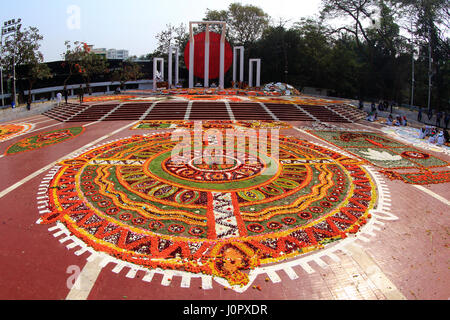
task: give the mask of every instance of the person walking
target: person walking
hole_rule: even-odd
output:
[[[84,91],[82,87],[82,85],[80,85],[79,92],[78,91],[80,106],[83,102],[84,98]]]
[[[64,96],[66,106],[68,102],[68,92],[67,88],[64,88],[63,94]]]
[[[420,122],[421,122],[422,118],[422,109],[423,108],[419,107],[417,121]]]
[[[61,92],[58,92],[56,96],[57,100],[58,106],[60,106],[62,100],[62,96]]]
[[[433,115],[433,112],[431,108],[430,108],[428,112],[428,120],[432,120],[431,119]]]
[[[439,127],[440,127],[440,124],[442,116],[442,112],[440,111],[438,111],[436,115],[436,126]]]
[[[450,119],[450,114],[446,111],[445,110],[444,117],[444,122],[445,128],[447,131],[449,121]]]

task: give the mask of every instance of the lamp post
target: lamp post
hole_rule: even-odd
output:
[[[13,83],[12,102],[16,105],[16,86],[15,79],[16,81],[15,66],[15,62],[17,39],[17,33],[20,29],[22,25],[21,24],[21,19],[17,20],[13,19],[4,22],[1,30],[0,53],[2,53],[3,41],[3,37],[14,33],[15,43],[13,54]],[[1,83],[0,83],[2,99],[2,106],[4,106],[4,99],[3,94],[4,96],[3,85],[3,73],[2,71],[3,67],[1,62],[0,65],[0,75]],[[0,63],[3,59],[3,55],[0,56]]]

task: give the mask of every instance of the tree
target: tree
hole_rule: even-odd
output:
[[[450,53],[450,48],[448,38],[448,34],[450,15],[450,2],[447,0],[391,0],[390,3],[397,6],[401,9],[412,25],[410,32],[414,34],[419,43],[421,55],[419,57],[420,62],[428,64],[426,74],[426,78],[419,76],[422,81],[417,83],[418,86],[428,86],[427,100],[427,104],[430,109],[432,104],[441,109],[443,105],[448,107],[448,102],[450,97],[448,92],[448,68]],[[419,88],[418,92],[424,91]],[[419,65],[418,68],[423,68]]]
[[[326,36],[327,27],[320,21],[315,21],[311,19],[303,19],[293,25],[293,29],[297,32],[300,40],[298,46],[298,50],[299,60],[303,77],[303,85],[315,86],[325,88],[327,87],[329,67],[330,67],[328,58],[331,52],[332,44],[331,39]]]
[[[141,67],[130,59],[129,60],[123,61],[120,65],[120,67],[113,71],[112,76],[112,81],[116,81],[120,82],[120,86],[122,89],[126,82],[134,80],[135,81],[143,75],[141,72]]]
[[[29,69],[27,74],[28,84],[28,88],[29,92],[28,97],[28,103],[31,104],[32,98],[31,89],[32,91],[33,86],[37,81],[46,79],[51,78],[53,76],[50,69],[46,64],[42,63],[42,60],[37,57],[36,58],[29,66]]]
[[[368,20],[375,24],[374,18],[376,11],[376,0],[322,0],[321,20],[330,19],[349,19],[351,20],[350,24],[334,28],[333,32],[345,31],[353,34],[357,44],[361,49],[362,45],[361,41],[363,38],[366,42],[370,42],[369,38],[365,30],[364,23]]]
[[[254,43],[261,37],[263,33],[269,26],[270,17],[261,8],[251,5],[243,5],[239,3],[231,3],[227,11],[207,10],[204,21],[226,21],[229,29],[228,34],[232,42],[246,46]]]
[[[15,33],[8,36],[5,40],[2,50],[2,67],[12,73],[14,66],[21,65],[31,65],[37,68],[41,71],[46,68],[42,66],[36,67],[41,64],[43,60],[43,55],[39,50],[41,45],[40,44],[44,37],[39,33],[39,29],[34,27],[28,27],[22,31],[20,28]],[[35,72],[24,76],[32,77],[36,75]],[[12,92],[12,96],[16,97],[16,92]],[[40,71],[39,74],[43,74]]]
[[[166,29],[162,31],[155,36],[158,41],[158,46],[155,52],[154,51],[154,56],[167,55],[169,50],[169,46],[173,46],[181,48],[187,43],[189,39],[189,35],[186,31],[186,26],[183,24],[181,24],[177,27],[170,25],[172,24],[167,24]]]
[[[66,48],[66,52],[62,55],[64,59],[63,66],[64,67],[68,68],[68,75],[64,82],[64,88],[72,76],[77,75],[81,77],[89,89],[92,76],[96,74],[106,73],[108,70],[108,65],[105,57],[93,53],[88,45],[84,43],[76,41],[72,44],[68,41],[65,42]]]

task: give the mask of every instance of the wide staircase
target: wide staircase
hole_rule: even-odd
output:
[[[300,107],[308,113],[318,120],[322,122],[331,122],[348,123],[352,122],[350,120],[331,110],[326,107],[322,106],[301,105]]]
[[[151,111],[143,120],[184,120],[187,110],[188,106],[188,102],[160,102],[154,106],[154,107]]]
[[[235,120],[269,120],[292,121],[315,121],[349,123],[365,118],[365,113],[355,107],[346,104],[322,106],[268,103],[264,104],[253,102],[231,102],[227,103],[219,101],[204,102],[171,101],[158,102],[122,103],[116,102],[88,105],[70,104],[57,106],[43,114],[58,121],[73,122],[81,122],[133,120],[232,120],[233,116]]]
[[[231,109],[236,120],[274,120],[272,116],[259,104],[255,103],[230,103]]]
[[[230,116],[228,112],[227,108],[224,102],[193,102],[192,107],[189,117],[190,120],[230,120]]]
[[[84,111],[85,110],[90,107],[88,105],[84,105],[68,103],[69,104],[62,104],[51,109],[43,113],[43,115],[47,116],[55,120],[60,121],[65,121],[73,117],[79,113]]]
[[[351,105],[345,104],[341,104],[343,105],[335,105],[327,106],[331,109],[337,113],[338,113],[350,120],[355,122],[366,118],[366,113],[362,110],[358,109],[358,108]]]
[[[104,118],[103,121],[107,121],[128,120],[139,120],[147,111],[151,106],[151,104],[135,103],[131,103],[127,104],[123,104],[111,113]]]
[[[291,104],[271,104],[265,103],[266,107],[281,121],[314,121],[314,119],[309,116],[306,112],[299,107],[295,105]]]

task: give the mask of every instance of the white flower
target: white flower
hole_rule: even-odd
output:
[[[399,155],[393,155],[385,151],[379,151],[371,149],[368,149],[368,151],[361,151],[361,153],[371,160],[391,161],[399,161],[403,158]]]

